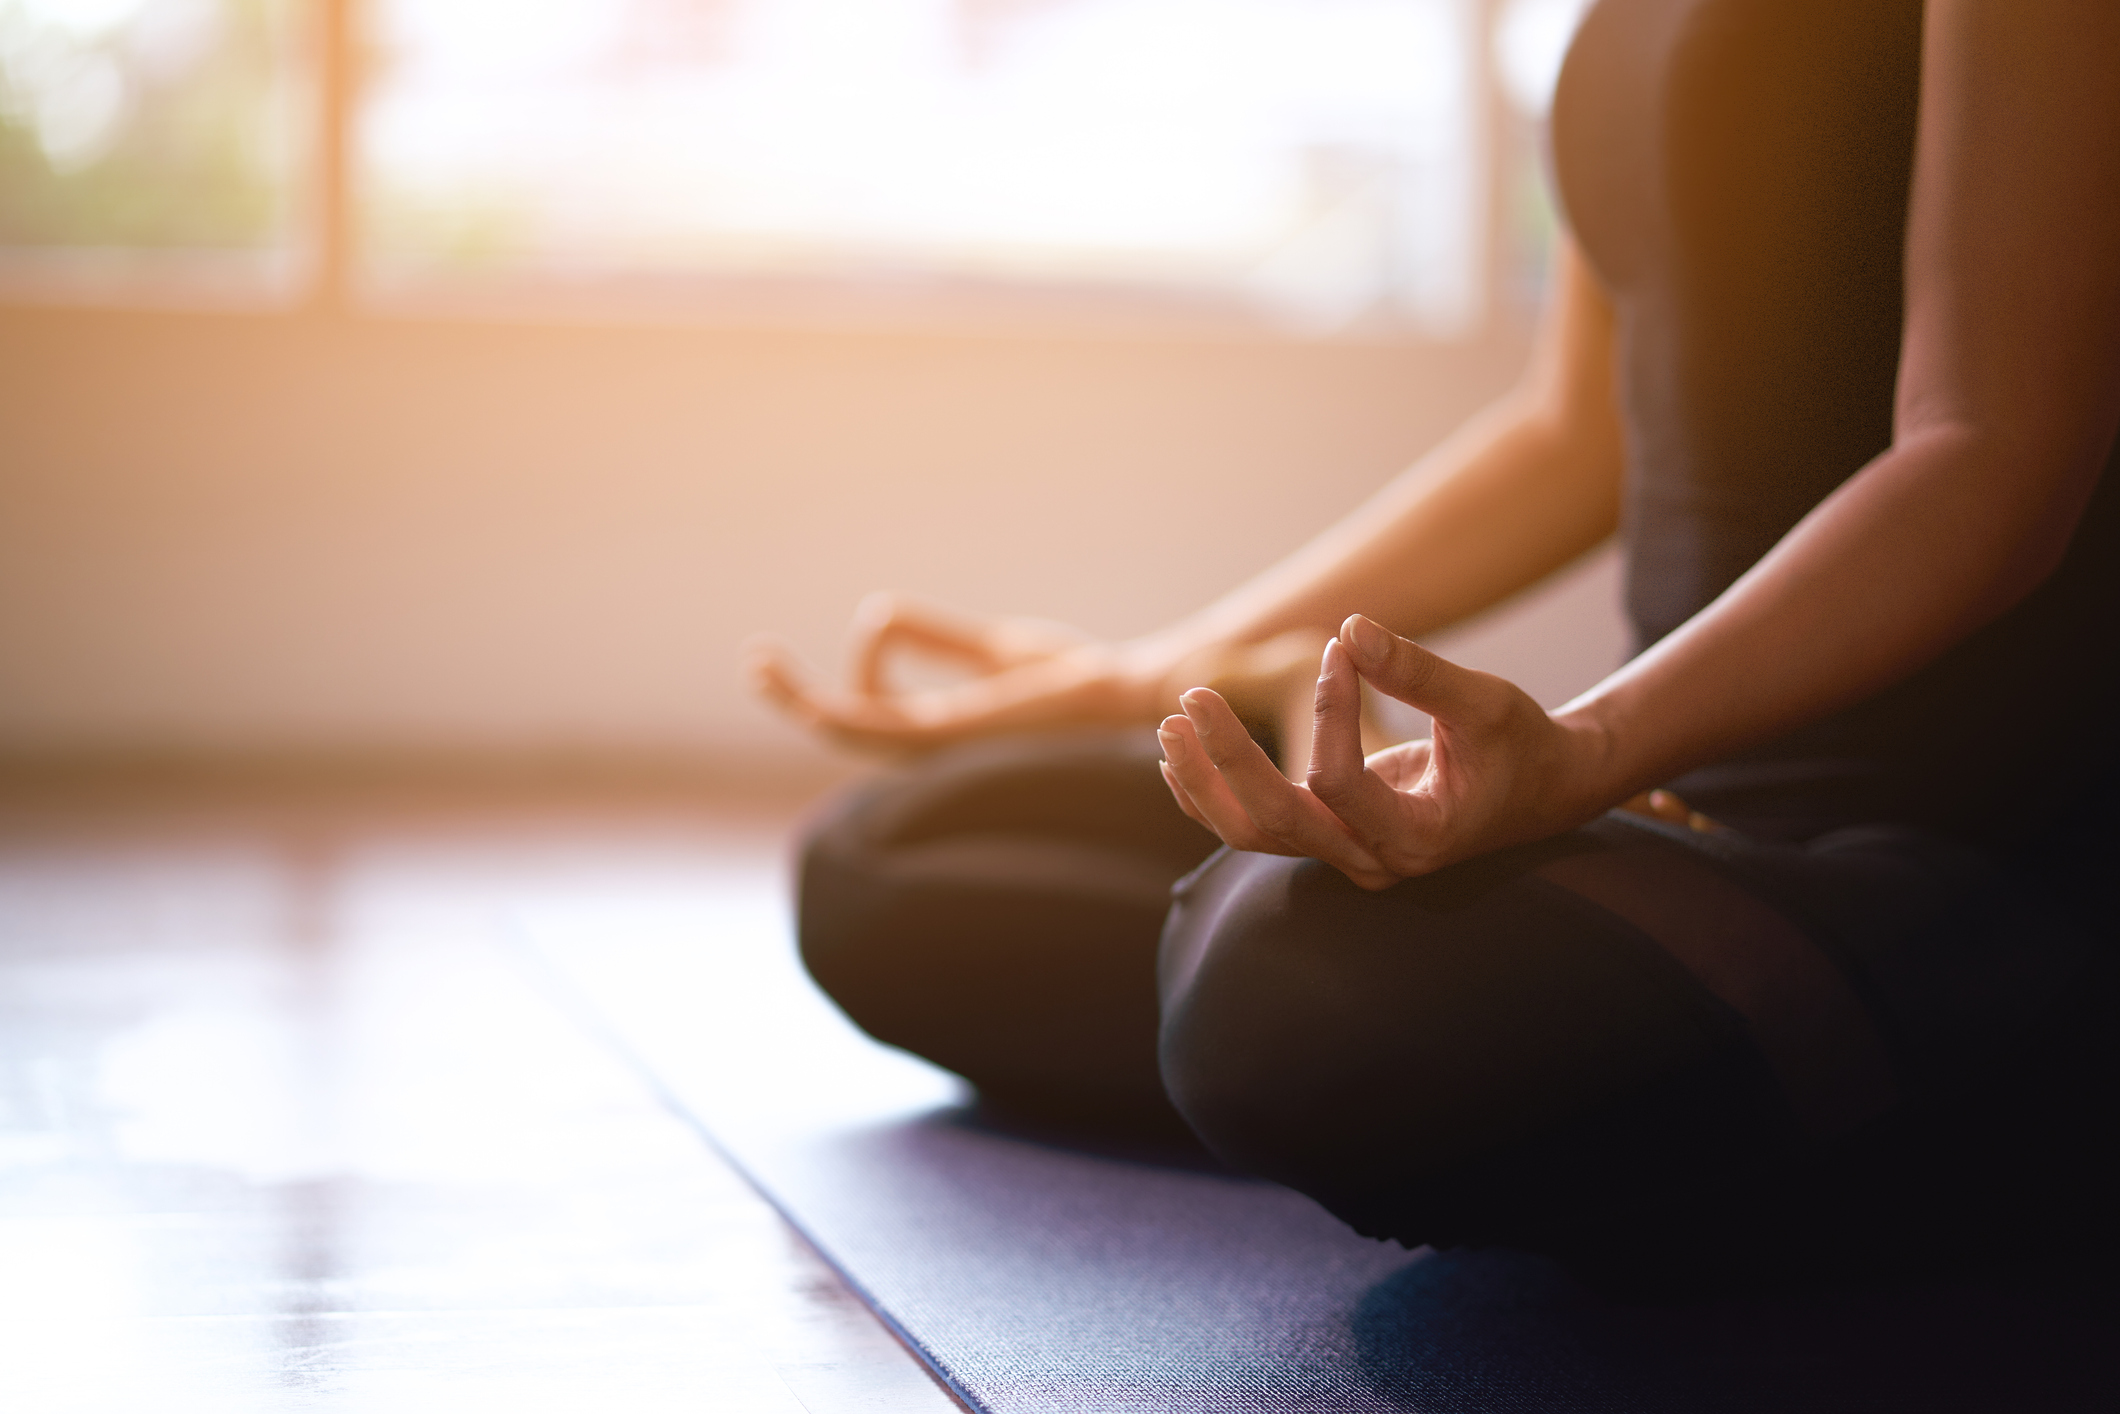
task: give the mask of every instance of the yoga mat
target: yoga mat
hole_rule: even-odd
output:
[[[1253,1180],[1084,1152],[979,1126],[955,1078],[865,1038],[810,986],[794,960],[785,907],[771,881],[733,881],[699,908],[525,912],[515,920],[525,954],[571,1010],[632,1061],[741,1168],[968,1406],[995,1414],[1241,1414],[1245,1411],[1541,1411],[2040,1411],[2120,1409],[2120,1383],[2107,1356],[2120,1325],[2099,1301],[1978,1285],[1646,1305],[1598,1297],[1546,1260],[1521,1254],[1411,1252],[1358,1238],[1300,1195]]]

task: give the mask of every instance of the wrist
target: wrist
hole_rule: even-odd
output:
[[[1179,709],[1174,705],[1179,688],[1174,684],[1185,655],[1161,632],[1117,643],[1112,650],[1111,684],[1118,712],[1129,720],[1158,721]]]
[[[1181,710],[1177,703],[1178,694],[1190,687],[1203,685],[1214,675],[1210,663],[1224,655],[1226,648],[1181,623],[1115,645],[1114,680],[1130,715],[1154,722]]]
[[[1561,732],[1566,757],[1557,792],[1571,818],[1571,826],[1594,818],[1644,788],[1633,782],[1625,761],[1625,736],[1604,703],[1580,699],[1549,714]]]

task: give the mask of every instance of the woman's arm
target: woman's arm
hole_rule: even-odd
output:
[[[2120,75],[2120,7],[2055,0],[1930,0],[1906,262],[1907,306],[1893,445],[1813,510],[1773,550],[1692,621],[1550,717],[1501,680],[1466,671],[1351,619],[1322,674],[1309,795],[1259,779],[1209,695],[1187,694],[1187,716],[1165,724],[1180,797],[1229,838],[1329,859],[1370,885],[1566,828],[1680,771],[1788,732],[1901,679],[2022,599],[2058,565],[2120,427]],[[1437,717],[1435,744],[1414,763],[1403,754],[1366,768],[1344,725],[1355,673]]]
[[[1893,446],[1826,500],[1705,612],[1558,715],[1600,741],[1596,795],[1650,783],[1812,721],[1903,678],[2019,602],[2058,566],[2120,427],[2120,6],[2049,0],[1931,0],[1925,34],[1921,112],[1906,259],[1907,304]]]
[[[1891,685],[2015,604],[2059,566],[2120,425],[2120,6],[2047,0],[1935,0],[1929,7],[1906,263],[1906,323],[1892,448],[1830,496],[1714,605],[1559,715],[1603,743],[1598,796],[1629,781],[1646,784],[1796,727]]]
[[[1332,631],[1348,614],[1364,611],[1404,635],[1428,634],[1486,608],[1542,578],[1612,534],[1617,524],[1625,452],[1613,382],[1613,312],[1573,245],[1564,241],[1555,261],[1554,290],[1531,363],[1516,387],[1364,504],[1282,562],[1164,632],[1179,642],[1257,641],[1298,626]]]
[[[1557,259],[1555,292],[1530,368],[1516,389],[1335,526],[1279,564],[1175,625],[1123,644],[1098,643],[1048,625],[959,614],[888,596],[876,596],[858,613],[851,690],[837,693],[810,687],[777,644],[754,647],[753,670],[762,691],[805,724],[859,745],[918,747],[991,731],[1080,723],[1152,722],[1171,708],[1182,687],[1232,677],[1271,677],[1285,645],[1304,633],[1313,634],[1297,672],[1307,681],[1318,643],[1349,613],[1366,609],[1404,633],[1423,633],[1471,614],[1534,582],[1609,535],[1616,525],[1623,450],[1612,385],[1612,315],[1606,299],[1571,248]],[[975,674],[968,681],[918,692],[893,692],[887,684],[887,658],[906,648],[955,660]]]

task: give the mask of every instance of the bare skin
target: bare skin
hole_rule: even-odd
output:
[[[838,691],[813,685],[780,643],[760,638],[748,652],[758,690],[798,721],[845,745],[881,751],[917,751],[980,735],[1067,725],[1151,725],[1176,707],[1181,690],[1210,684],[1251,717],[1272,715],[1294,698],[1306,731],[1318,652],[1348,614],[1364,608],[1406,635],[1425,633],[1467,616],[1529,585],[1607,537],[1616,529],[1624,449],[1612,394],[1611,310],[1573,251],[1564,251],[1537,354],[1518,388],[1309,545],[1186,619],[1138,639],[1111,644],[1049,622],[971,614],[892,595],[873,595],[856,611],[848,684]],[[894,690],[888,669],[899,654],[940,659],[967,672],[959,682],[916,690]]]
[[[1816,508],[1711,606],[1575,701],[1549,714],[1507,681],[1450,664],[1410,640],[1533,581],[1613,529],[1624,450],[1613,409],[1611,311],[1578,259],[1566,254],[1539,356],[1521,389],[1305,550],[1172,629],[1123,645],[1079,645],[1008,663],[947,694],[810,693],[771,652],[758,661],[767,692],[828,733],[932,742],[1004,727],[1137,720],[1185,688],[1162,727],[1167,778],[1182,807],[1236,848],[1317,857],[1372,889],[1507,845],[1560,833],[1687,770],[1815,721],[1911,673],[2020,601],[2059,565],[2120,425],[2120,84],[2120,7],[2055,0],[1929,0],[1906,266],[1907,299],[1893,444]],[[1312,755],[1304,783],[1288,781],[1248,739],[1203,666],[1213,655],[1324,622],[1336,626],[1317,677]],[[1364,756],[1357,680],[1431,713],[1435,736]]]

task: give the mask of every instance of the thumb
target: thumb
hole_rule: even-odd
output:
[[[1362,677],[1385,695],[1413,706],[1444,722],[1481,715],[1483,708],[1491,708],[1493,678],[1459,666],[1386,629],[1361,614],[1349,616],[1338,634]]]

